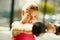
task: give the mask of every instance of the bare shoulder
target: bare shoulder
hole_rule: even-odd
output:
[[[22,24],[18,21],[16,21],[12,23],[12,27],[16,27],[24,25]]]
[[[19,21],[16,21],[12,23],[12,26],[20,24],[19,23]]]

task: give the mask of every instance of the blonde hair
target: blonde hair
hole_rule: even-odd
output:
[[[31,9],[38,10],[38,7],[36,3],[34,2],[28,2],[23,6],[22,10],[26,11],[27,9]]]

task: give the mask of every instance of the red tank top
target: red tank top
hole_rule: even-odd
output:
[[[20,34],[14,37],[12,37],[12,40],[35,40],[35,38],[33,34],[29,34],[21,33]],[[20,23],[21,23],[21,22],[20,21]]]
[[[35,40],[34,35],[33,34],[29,34],[21,33],[14,38],[16,40]]]

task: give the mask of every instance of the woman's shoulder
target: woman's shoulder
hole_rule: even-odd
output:
[[[12,26],[19,24],[19,21],[14,21],[12,24]]]
[[[15,21],[11,24],[15,24],[21,22],[19,21]]]
[[[19,22],[21,21],[15,21],[12,23],[12,27],[16,27],[14,26],[18,27],[23,25],[23,24]]]

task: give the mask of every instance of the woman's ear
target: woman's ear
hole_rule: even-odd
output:
[[[21,15],[23,18],[24,14],[24,10],[23,9]]]

